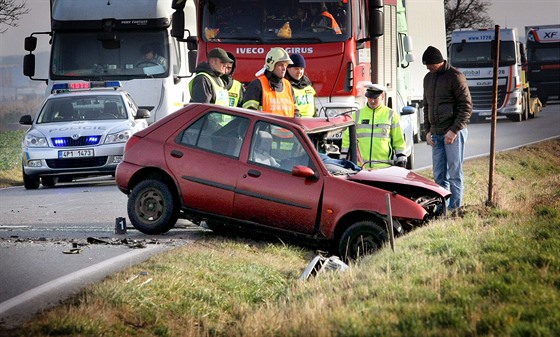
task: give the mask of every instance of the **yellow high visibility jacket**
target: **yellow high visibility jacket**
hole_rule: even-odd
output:
[[[195,77],[200,76],[206,76],[210,81],[212,85],[214,92],[216,98],[213,104],[224,106],[229,106],[229,101],[228,92],[225,88],[221,79],[217,78],[220,82],[219,84],[216,79],[207,73],[203,72],[200,72],[195,75]],[[189,91],[192,96],[192,86],[193,81],[191,80],[189,83]]]
[[[309,85],[301,89],[296,88],[298,87],[293,87],[296,104],[296,108],[297,107],[302,118],[303,117],[314,117],[315,113],[315,108],[314,97],[316,93],[315,89],[310,85]]]
[[[353,118],[356,124],[356,130],[359,154],[363,162],[371,160],[379,160],[383,161],[392,160],[394,155],[404,154],[406,146],[400,123],[400,115],[386,106],[382,105],[378,107],[374,110],[367,105],[354,114]],[[343,149],[348,149],[349,145],[349,134],[348,130],[343,133],[343,141],[342,145]],[[388,165],[381,163],[370,163],[364,167],[383,167]]]

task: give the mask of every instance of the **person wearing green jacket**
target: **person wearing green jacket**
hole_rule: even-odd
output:
[[[375,168],[386,167],[391,159],[396,156],[395,165],[406,168],[407,160],[405,153],[406,146],[400,123],[400,115],[388,107],[384,103],[386,89],[383,85],[375,84],[367,85],[365,95],[367,102],[363,108],[353,114],[353,118],[356,125],[356,130],[359,154],[361,165],[365,164],[364,168]],[[349,132],[345,131],[343,135],[343,150],[349,148]]]

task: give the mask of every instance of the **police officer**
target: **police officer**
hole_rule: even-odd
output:
[[[293,63],[287,52],[283,48],[277,47],[273,47],[266,55],[264,68],[260,71],[256,73],[257,78],[250,82],[244,95],[242,107],[285,116],[294,117],[296,114],[296,109],[294,95],[292,87],[289,81],[284,78],[288,65]]]
[[[314,97],[316,93],[309,78],[305,74],[306,61],[302,55],[297,53],[289,55],[293,63],[287,66],[286,79],[288,79],[293,87],[295,98],[297,108],[301,117],[315,117],[315,108]]]
[[[235,62],[227,55],[226,51],[220,48],[215,48],[210,51],[207,56],[208,62],[203,62],[197,65],[195,77],[189,82],[189,89],[191,97],[190,102],[203,103],[212,103],[224,106],[228,106],[229,104],[228,92],[223,81],[220,77],[225,74],[227,64]]]
[[[404,138],[400,124],[400,115],[388,107],[384,103],[386,87],[378,84],[372,84],[367,86],[365,95],[367,102],[365,106],[353,115],[356,126],[358,148],[362,163],[366,163],[365,167],[383,167],[387,165],[382,162],[392,160],[395,154],[397,158],[395,164],[402,167],[406,167],[407,159],[404,152],[406,147]],[[349,147],[349,133],[347,130],[343,135],[343,149]],[[374,162],[368,163],[368,161],[382,161],[381,163]]]

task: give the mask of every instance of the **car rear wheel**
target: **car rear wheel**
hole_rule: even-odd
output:
[[[58,178],[56,177],[42,177],[41,180],[41,184],[45,187],[54,187],[58,181]]]
[[[338,245],[338,252],[340,257],[345,261],[352,260],[364,255],[371,254],[380,249],[387,240],[387,231],[374,221],[359,221],[347,228],[342,235]]]
[[[129,219],[135,228],[145,234],[160,234],[169,231],[175,224],[179,215],[179,206],[174,197],[170,189],[164,182],[154,179],[149,179],[141,182],[135,186],[129,196],[127,207]]]

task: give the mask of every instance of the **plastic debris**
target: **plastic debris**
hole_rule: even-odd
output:
[[[336,256],[332,256],[327,258],[317,254],[304,270],[302,274],[299,279],[303,281],[308,279],[311,276],[317,276],[322,273],[329,271],[337,271],[344,272],[350,267]]]

